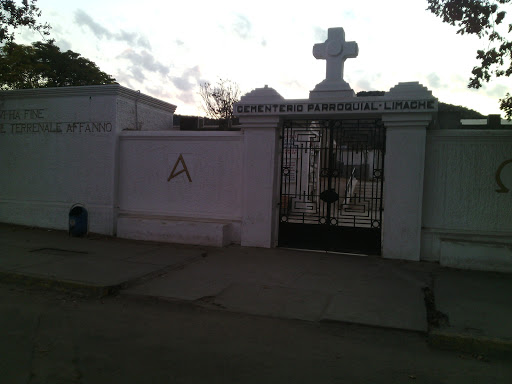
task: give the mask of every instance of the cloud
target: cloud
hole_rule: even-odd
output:
[[[243,39],[247,39],[249,38],[252,27],[251,23],[248,18],[242,15],[237,15],[237,19],[234,23],[233,26],[233,30],[235,34],[239,37]]]
[[[434,88],[443,88],[445,87],[442,83],[441,85],[441,81],[438,75],[434,73],[431,73],[426,76],[427,82],[429,87]]]
[[[344,18],[350,19],[352,20],[356,18],[355,13],[351,10],[347,10],[349,11],[344,11],[343,14]]]
[[[234,20],[231,25],[231,30],[229,30],[222,25],[221,24],[220,29],[227,33],[246,41],[257,44],[261,47],[265,48],[268,44],[268,40],[263,35],[259,35],[255,34],[253,29],[253,25],[247,16],[239,14],[237,14]]]
[[[136,66],[131,66],[130,68],[132,77],[136,79],[140,82],[146,79],[146,77],[143,72],[141,68]]]
[[[193,93],[188,92],[184,92],[177,96],[178,100],[182,101],[183,103],[188,104],[194,105],[196,102],[195,98]]]
[[[170,79],[175,86],[175,87],[183,91],[188,91],[192,89],[195,85],[188,80],[188,78],[178,77],[174,77]]]
[[[318,27],[314,27],[313,29],[313,33],[315,41],[323,42],[324,41],[327,39],[327,32],[325,29]]]
[[[200,74],[200,70],[199,66],[195,66],[195,67],[187,69],[184,73],[184,75],[188,77],[192,77],[196,79],[197,80],[199,80]]]
[[[357,70],[355,74],[351,77],[354,79],[355,89],[357,93],[357,90],[364,91],[385,91],[380,80],[383,74],[380,72],[368,74],[368,73],[362,70]],[[347,77],[346,80],[350,82]]]
[[[463,77],[460,75],[458,74],[454,74],[456,75],[452,75],[450,81],[453,84],[455,82],[466,85],[468,81],[468,79],[467,77]]]
[[[142,68],[151,72],[159,73],[166,76],[169,72],[169,67],[157,61],[152,54],[144,50],[140,54],[132,49],[127,49],[117,57],[129,60],[132,64],[132,71],[133,73],[135,68]]]
[[[172,97],[172,96],[167,90],[162,87],[148,87],[147,90],[150,95],[157,98],[164,99],[168,99]]]
[[[88,27],[97,38],[100,39],[115,40],[128,43],[133,46],[136,46],[150,50],[151,48],[149,41],[145,37],[133,32],[129,32],[122,30],[116,33],[113,33],[95,21],[92,17],[79,8],[75,13],[75,21],[78,25]]]
[[[182,75],[178,77],[171,77],[171,80],[175,87],[183,91],[190,91],[197,87],[197,85],[201,82],[200,78],[201,74],[200,71],[199,66],[195,66],[184,71]]]
[[[196,97],[198,89],[198,85],[202,83],[201,76],[201,72],[199,66],[195,66],[187,69],[179,76],[171,77],[171,82],[178,90],[182,91],[176,96],[178,100],[185,104],[192,105],[197,105]]]
[[[368,79],[364,78],[357,81],[356,86],[357,84],[357,87],[364,91],[368,91],[372,89],[372,87]]]
[[[112,33],[102,26],[94,21],[91,16],[90,16],[82,10],[78,9],[75,13],[75,22],[80,25],[89,27],[89,28],[93,33],[97,37],[101,39],[103,38],[112,39],[113,36]]]
[[[125,73],[123,72],[119,72],[116,76],[116,81],[120,84],[126,87],[133,89],[135,89],[135,86],[132,84],[133,76]]]
[[[489,96],[499,98],[504,98],[509,88],[503,85],[499,84],[488,90],[486,88],[485,93]]]
[[[305,86],[298,81],[296,80],[288,80],[290,81],[285,81],[282,83],[288,87],[292,88],[293,87],[301,89]]]
[[[64,39],[59,38],[55,43],[60,49],[63,52],[70,50],[71,50],[71,43],[68,41]]]
[[[140,37],[137,33],[131,32],[127,32],[123,30],[122,30],[114,37],[118,40],[127,42],[131,45],[135,45],[146,49],[151,49],[150,43],[149,42],[145,37],[141,36]]]

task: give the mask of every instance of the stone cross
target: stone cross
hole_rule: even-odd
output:
[[[315,44],[313,48],[313,54],[316,59],[324,59],[327,61],[326,70],[326,80],[334,81],[343,79],[343,71],[344,63],[347,58],[355,58],[358,54],[358,46],[356,42],[346,42],[343,28],[330,28],[328,31],[328,39],[323,43]]]
[[[342,91],[352,91],[349,85],[343,79],[343,75],[344,63],[347,58],[355,58],[358,54],[358,46],[356,42],[351,41],[349,42],[345,41],[345,34],[343,28],[328,28],[328,39],[323,43],[315,44],[313,48],[313,54],[316,59],[322,59],[326,60],[326,79],[316,86],[314,91],[325,91],[331,92]]]

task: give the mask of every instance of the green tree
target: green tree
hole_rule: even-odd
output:
[[[240,100],[241,93],[238,84],[229,80],[219,79],[215,86],[208,82],[201,84],[199,93],[203,101],[203,108],[209,117],[223,121],[230,127],[233,117],[233,105]]]
[[[49,35],[50,26],[46,23],[42,24],[36,20],[41,16],[41,12],[35,4],[37,0],[22,0],[21,5],[18,5],[16,1],[10,0],[0,0],[0,44],[6,42],[12,42],[14,38],[14,30],[20,27],[26,27],[39,32],[44,36]]]
[[[507,11],[512,0],[427,0],[428,4],[427,9],[447,23],[457,27],[457,34],[474,34],[481,38],[487,39],[488,45],[486,49],[477,50],[477,58],[481,63],[472,69],[472,74],[467,87],[477,89],[482,87],[483,83],[489,82],[491,78],[504,76],[509,77],[512,73],[512,42],[508,37],[512,29],[512,25],[506,21]],[[505,112],[508,119],[512,118],[512,96],[508,92],[505,97],[500,100],[500,108]]]
[[[115,79],[100,70],[95,63],[70,50],[63,52],[52,41],[47,42],[36,42],[29,46],[9,42],[0,48],[0,88],[4,90],[30,88],[73,86],[110,84],[115,83]]]

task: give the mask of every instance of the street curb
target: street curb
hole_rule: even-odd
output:
[[[97,285],[75,281],[46,278],[47,277],[15,273],[13,272],[0,271],[0,282],[16,284],[21,284],[28,287],[32,287],[50,289],[62,292],[78,294],[85,297],[98,298],[102,298],[116,293],[123,287],[123,283],[114,285]]]
[[[428,335],[428,342],[430,346],[441,349],[458,351],[468,353],[488,355],[505,355],[512,356],[512,340],[506,340],[497,338],[477,336],[468,334],[438,330],[431,330]]]
[[[315,320],[306,319],[294,317],[288,317],[275,315],[271,315],[245,311],[229,308],[211,301],[211,296],[203,297],[196,299],[184,299],[162,296],[156,296],[148,294],[132,293],[124,291],[119,295],[128,300],[137,301],[159,303],[184,306],[191,308],[195,308],[213,311],[216,311],[242,315],[276,319],[290,321],[297,321],[301,322],[331,325],[356,326],[370,329],[374,329],[420,335],[424,337],[427,336],[427,331],[423,331],[417,330],[362,323],[332,319],[326,319],[321,317]]]
[[[325,318],[321,318],[315,322],[329,324],[339,324],[353,326],[357,326],[376,329],[383,330],[395,331],[419,335],[426,336],[428,331],[415,329],[394,327],[390,326],[374,324],[344,320],[333,319]]]
[[[27,274],[22,274],[11,271],[4,271],[0,270],[0,282],[16,284],[22,284],[28,287],[35,287],[55,290],[62,292],[72,293],[91,298],[102,298],[119,293],[122,290],[145,282],[163,274],[182,268],[201,259],[201,257],[194,257],[186,261],[166,266],[143,275],[139,276],[117,283],[109,285],[101,285],[90,283],[71,280],[52,278],[46,276]]]

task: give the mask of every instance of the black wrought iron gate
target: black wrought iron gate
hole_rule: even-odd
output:
[[[381,121],[375,120],[289,120],[284,122],[282,137],[281,189],[279,236],[279,246],[370,254],[381,254],[382,200],[384,173],[385,129]]]

